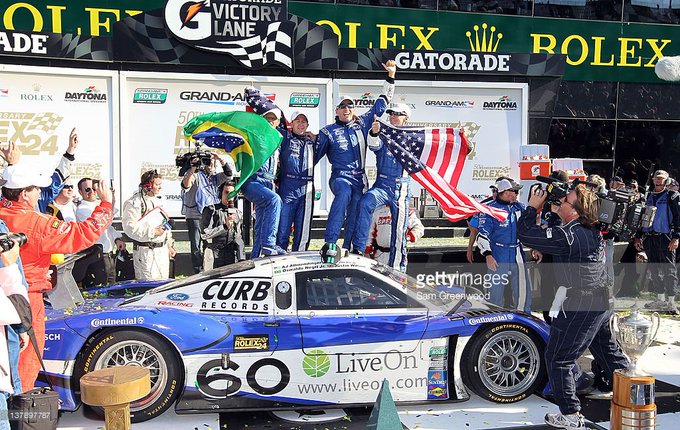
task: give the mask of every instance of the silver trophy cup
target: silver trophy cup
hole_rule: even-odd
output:
[[[629,376],[645,376],[646,374],[637,367],[637,361],[642,355],[655,338],[660,324],[660,317],[655,311],[649,318],[642,314],[635,308],[631,314],[622,317],[614,314],[610,321],[610,328],[616,340],[624,353],[628,356],[631,361],[629,366],[624,373]]]

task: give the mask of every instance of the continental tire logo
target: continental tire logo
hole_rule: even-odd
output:
[[[513,320],[514,316],[511,314],[502,314],[504,315],[482,316],[483,317],[470,318],[467,322],[471,325],[476,325],[486,323],[504,322]]]

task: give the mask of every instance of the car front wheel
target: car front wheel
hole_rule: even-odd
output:
[[[544,385],[545,379],[544,349],[543,342],[532,332],[527,328],[521,325],[510,323],[490,326],[482,329],[476,334],[467,346],[462,363],[462,372],[463,382],[477,395],[488,400],[500,403],[509,403],[519,401],[529,396]]]
[[[86,348],[79,367],[80,375],[96,370],[116,366],[136,366],[148,368],[150,372],[151,390],[148,396],[130,403],[131,421],[135,423],[149,420],[161,414],[173,404],[179,394],[182,384],[182,371],[177,354],[172,352],[172,347],[156,336],[142,331],[123,330],[104,333],[92,341]],[[103,415],[103,408],[93,408]]]

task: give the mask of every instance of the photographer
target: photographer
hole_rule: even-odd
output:
[[[675,291],[677,287],[677,276],[675,264],[675,255],[680,239],[680,194],[666,188],[669,175],[665,170],[657,170],[653,177],[654,190],[647,197],[647,205],[657,207],[652,227],[644,228],[636,235],[635,246],[638,251],[644,250],[647,254],[651,276],[651,287],[657,294],[657,300],[647,304],[645,307],[677,314],[677,307],[675,303]]]
[[[192,154],[185,154],[190,157],[190,166],[184,175],[181,183],[182,191],[182,214],[185,215],[190,241],[192,264],[194,273],[200,273],[203,268],[203,257],[201,247],[201,230],[200,225],[202,213],[206,207],[219,203],[219,186],[226,182],[232,175],[233,171],[227,162],[221,160],[216,153],[196,152]],[[213,162],[219,162],[222,166],[223,171],[215,174],[213,170]]]
[[[203,211],[201,222],[201,236],[206,244],[206,248],[211,251],[213,258],[212,267],[209,267],[209,262],[207,249],[204,265],[205,269],[215,268],[234,263],[245,259],[245,249],[242,234],[242,225],[243,215],[236,207],[235,200],[228,197],[229,193],[234,190],[234,183],[229,181],[220,186],[220,203],[212,206],[207,206]]]
[[[611,315],[604,260],[602,236],[595,226],[598,220],[598,197],[581,184],[552,204],[551,210],[558,215],[562,222],[561,226],[542,228],[535,223],[537,211],[542,208],[548,196],[546,191],[536,187],[530,195],[527,209],[518,221],[517,234],[522,243],[543,253],[553,255],[558,289],[551,310],[552,321],[549,339],[545,354],[549,381],[561,413],[548,413],[545,417],[546,423],[552,427],[575,429],[585,428],[580,402],[576,394],[575,376],[580,373],[576,361],[588,347],[608,379],[612,380],[614,370],[627,367],[628,362],[613,338],[609,328],[609,322]]]

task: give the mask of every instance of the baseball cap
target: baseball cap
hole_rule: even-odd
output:
[[[550,177],[564,183],[568,183],[569,181],[569,177],[567,172],[563,170],[557,170],[552,172],[551,171]]]
[[[308,121],[308,118],[306,114],[304,112],[300,111],[294,111],[291,116],[291,117],[290,121],[294,121],[297,117],[301,115],[305,117]]]
[[[354,103],[354,99],[351,96],[347,95],[341,95],[338,99],[337,98],[336,107],[343,103],[346,100],[351,102]]]
[[[523,189],[523,185],[517,183],[513,180],[502,179],[495,184],[499,194],[500,193],[501,193],[508,190],[512,190],[519,191],[522,187]]]
[[[663,177],[664,179],[668,179],[669,177],[669,173],[663,170],[658,170],[654,172],[654,177]]]
[[[405,115],[408,119],[410,116],[411,112],[409,106],[403,103],[394,103],[390,104],[386,111],[387,115],[393,112],[401,115]]]
[[[615,176],[611,178],[611,182],[617,182],[624,183],[623,179],[619,176]]]
[[[268,110],[260,115],[262,116],[263,118],[266,114],[271,113],[275,114],[277,119],[280,119],[282,116],[281,110],[277,108],[273,108],[273,109]]]
[[[13,189],[20,189],[32,186],[45,187],[49,186],[52,182],[51,175],[46,174],[28,166],[18,165],[11,165],[6,168],[2,174],[2,180],[0,181],[0,185],[6,188]]]

